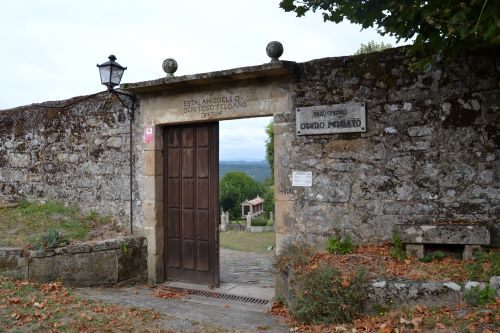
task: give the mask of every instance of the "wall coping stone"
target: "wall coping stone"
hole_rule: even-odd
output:
[[[295,70],[296,63],[291,61],[279,61],[260,65],[243,67],[225,70],[175,77],[168,77],[152,80],[134,83],[125,83],[120,85],[121,89],[133,92],[138,94],[172,90],[182,88],[206,86],[217,84],[247,80],[259,78],[286,76],[293,74]]]
[[[88,244],[79,244],[71,245],[45,250],[30,250],[29,253],[32,258],[40,258],[53,256],[57,254],[70,254],[96,252],[120,249],[122,243],[129,247],[142,247],[147,246],[147,239],[141,236],[126,236],[124,237],[99,241]],[[23,250],[19,248],[0,248],[0,255],[5,255],[9,254],[18,255],[22,254]]]
[[[4,256],[17,255],[21,256],[23,254],[23,250],[19,248],[11,247],[1,247],[0,250],[0,256]]]
[[[56,253],[55,250],[30,250],[29,253],[31,258],[39,258],[55,256]]]

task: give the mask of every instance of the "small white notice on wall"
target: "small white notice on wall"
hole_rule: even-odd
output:
[[[292,174],[292,186],[311,187],[312,185],[312,172],[310,171],[293,171]]]

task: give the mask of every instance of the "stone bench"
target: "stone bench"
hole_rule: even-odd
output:
[[[464,250],[462,256],[463,260],[472,259],[474,251],[490,244],[490,232],[486,226],[477,224],[430,224],[398,224],[394,226],[394,231],[400,238],[405,245],[406,249],[406,255],[419,258],[423,258],[425,253],[424,245],[464,245]]]

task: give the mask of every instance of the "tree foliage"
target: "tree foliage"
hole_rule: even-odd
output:
[[[225,174],[220,183],[220,204],[224,211],[229,211],[231,218],[237,218],[241,217],[241,208],[240,204],[247,199],[253,199],[258,195],[262,196],[265,191],[264,186],[253,179],[253,178],[242,172],[234,171]]]
[[[321,12],[324,20],[338,23],[346,19],[354,23],[361,25],[363,29],[370,27],[376,28],[380,34],[394,36],[398,41],[415,39],[412,48],[414,54],[422,50],[429,50],[434,56],[434,60],[438,60],[461,49],[469,49],[500,46],[500,0],[472,0],[468,1],[448,0],[359,0],[282,0],[279,6],[287,12],[295,12],[298,17],[305,15],[308,11]]]
[[[382,42],[378,43],[374,41],[371,41],[366,44],[361,44],[359,49],[357,50],[355,54],[362,54],[376,52],[384,50],[392,47],[392,45],[391,44]]]
[[[270,184],[274,184],[274,125],[272,120],[266,127],[265,131],[267,135],[266,144],[265,143],[266,151],[266,160],[268,163],[271,172],[270,183]]]

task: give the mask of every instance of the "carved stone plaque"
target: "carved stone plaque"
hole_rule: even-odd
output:
[[[296,126],[297,135],[333,134],[343,133],[366,132],[366,111],[364,102],[349,103],[296,108]]]

